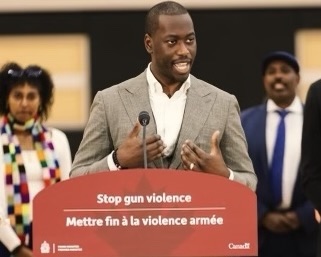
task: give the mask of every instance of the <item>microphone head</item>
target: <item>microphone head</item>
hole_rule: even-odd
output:
[[[141,111],[139,114],[138,119],[141,125],[144,126],[148,125],[150,120],[150,117],[148,112],[146,111]]]

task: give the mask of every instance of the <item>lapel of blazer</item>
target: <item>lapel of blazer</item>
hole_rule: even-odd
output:
[[[259,122],[256,123],[258,127],[257,128],[257,143],[259,146],[259,150],[260,148],[262,149],[261,156],[263,171],[265,175],[268,175],[268,162],[266,144],[266,128],[267,108],[266,104],[264,104],[259,107],[259,111],[258,116]]]
[[[150,122],[146,129],[150,131],[153,129],[153,132],[156,131],[155,122],[152,116],[152,111],[149,99],[148,89],[148,85],[145,72],[132,79],[125,82],[123,87],[119,90],[121,100],[124,107],[130,118],[133,125],[137,122],[137,119],[141,111],[146,111],[150,114],[151,118]]]
[[[195,141],[204,125],[215,101],[217,94],[213,94],[213,91],[204,86],[204,84],[193,76],[191,74],[191,86],[187,93],[187,98],[185,108],[184,115],[178,139],[173,155],[172,161],[169,168],[172,169],[176,169],[180,167],[181,161],[180,152],[181,154],[181,146],[185,140],[190,139],[191,141]]]
[[[125,108],[130,118],[133,125],[137,122],[137,119],[141,111],[147,111],[150,115],[150,121],[146,129],[146,135],[151,135],[157,133],[156,125],[149,99],[148,84],[146,77],[146,70],[136,77],[130,80],[126,81],[124,86],[120,92],[120,97]],[[157,167],[161,168],[161,161],[157,160],[153,163],[149,163],[149,167],[153,168]],[[138,136],[142,137],[143,128]]]

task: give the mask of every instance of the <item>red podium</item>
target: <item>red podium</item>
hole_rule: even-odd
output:
[[[104,172],[73,178],[56,184],[47,188],[39,193],[34,200],[33,241],[34,253],[36,257],[120,257],[219,256],[257,256],[257,217],[256,194],[248,188],[238,183],[219,176],[189,171],[153,169],[133,169],[114,172]]]

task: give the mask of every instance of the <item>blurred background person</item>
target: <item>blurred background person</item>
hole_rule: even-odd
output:
[[[0,146],[0,216],[2,221],[0,225],[0,257],[12,256],[27,257],[34,256],[32,252],[32,236],[31,232],[32,212],[32,200],[39,191],[50,185],[68,177],[71,166],[71,156],[69,143],[65,134],[58,129],[46,127],[43,123],[47,118],[53,102],[53,94],[54,86],[49,73],[44,69],[35,65],[31,65],[24,69],[16,63],[6,63],[0,71],[0,113],[1,117],[0,126],[1,131]]]
[[[295,57],[289,53],[281,51],[268,53],[262,61],[262,77],[267,99],[265,103],[245,110],[241,114],[242,124],[247,138],[249,154],[253,162],[254,168],[258,178],[257,192],[258,208],[258,226],[259,257],[282,257],[286,256],[297,257],[313,257],[316,253],[317,225],[314,216],[314,210],[312,205],[306,198],[301,187],[299,172],[299,167],[301,155],[301,140],[303,117],[303,104],[295,93],[300,82],[299,65]]]
[[[305,105],[302,138],[302,149],[301,147],[302,155],[301,165],[302,171],[302,181],[303,189],[307,196],[312,202],[316,209],[316,218],[320,223],[321,203],[321,130],[321,79],[312,84],[308,91]],[[321,256],[321,238],[319,235],[318,246],[318,257]]]

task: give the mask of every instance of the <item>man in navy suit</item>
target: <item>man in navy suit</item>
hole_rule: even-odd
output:
[[[306,198],[301,188],[299,172],[299,167],[301,155],[301,141],[303,118],[303,105],[296,94],[296,90],[300,80],[299,72],[300,68],[296,58],[288,52],[279,51],[270,53],[262,61],[262,77],[267,99],[265,103],[245,110],[241,114],[242,125],[247,138],[249,154],[253,162],[254,168],[258,178],[257,190],[258,210],[258,225],[259,257],[282,257],[286,256],[297,257],[313,257],[316,253],[317,224],[314,218],[314,210],[312,205]],[[282,117],[278,114],[285,111],[283,131],[283,157],[273,157],[278,127]],[[274,160],[281,161],[281,171],[278,176],[280,183],[276,183],[271,174]],[[280,192],[278,198],[274,195],[278,191]],[[280,184],[278,189],[276,184]]]

